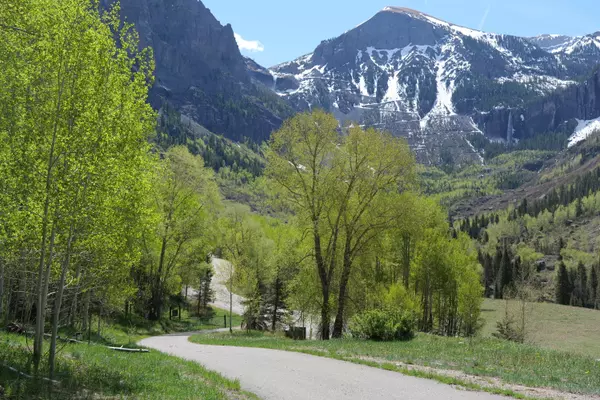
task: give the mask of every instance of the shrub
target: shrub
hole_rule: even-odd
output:
[[[511,341],[519,343],[524,343],[525,339],[525,335],[523,331],[519,328],[515,327],[516,323],[513,316],[507,313],[502,320],[497,322],[497,332],[492,333],[492,336],[499,339]]]
[[[415,323],[415,319],[412,313],[398,310],[370,310],[359,314],[352,318],[349,327],[351,333],[354,337],[378,341],[409,340],[414,337]]]

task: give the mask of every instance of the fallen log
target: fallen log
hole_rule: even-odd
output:
[[[149,353],[150,351],[146,349],[141,349],[125,348],[122,346],[120,347],[107,347],[110,349],[118,351],[131,352]]]

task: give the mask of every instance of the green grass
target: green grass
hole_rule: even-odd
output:
[[[214,313],[214,317],[208,320],[202,320],[191,315],[186,310],[182,310],[181,319],[177,318],[170,320],[166,314],[161,321],[148,321],[136,316],[126,317],[122,316],[109,321],[102,320],[99,336],[97,329],[97,318],[93,319],[91,325],[92,330],[90,339],[94,342],[110,345],[123,345],[135,347],[136,343],[147,337],[160,335],[168,333],[200,331],[216,329],[224,327],[223,315],[227,315],[227,326],[229,326],[229,318],[228,311],[212,307]],[[242,318],[240,315],[232,314],[232,326],[237,327],[241,326]],[[72,336],[73,332],[69,330],[63,330],[60,335],[67,336]],[[87,332],[83,336],[87,341]]]
[[[541,347],[573,353],[600,359],[600,311],[547,303],[531,303],[526,306],[526,341]],[[486,299],[482,307],[482,314],[485,324],[481,335],[488,338],[496,330],[496,322],[504,318],[506,302],[501,300],[494,300]],[[517,312],[519,304],[515,302],[509,302],[509,312]]]
[[[0,384],[5,390],[8,399],[40,399],[50,397],[57,399],[198,399],[255,399],[254,395],[241,391],[239,382],[229,380],[194,363],[153,351],[149,353],[125,353],[108,349],[103,345],[137,347],[136,343],[143,338],[168,333],[218,329],[224,327],[223,316],[227,311],[214,308],[215,315],[211,320],[201,320],[183,311],[181,319],[165,319],[159,322],[151,322],[138,318],[120,318],[110,321],[101,321],[100,336],[97,331],[97,318],[92,321],[91,345],[59,343],[60,352],[56,379],[62,383],[50,392],[48,385],[28,379],[21,378],[15,373],[0,366]],[[0,362],[24,372],[28,371],[31,354],[31,341],[22,336],[0,333]],[[242,317],[234,313],[231,325],[239,327]],[[61,331],[61,336],[70,336],[73,332]],[[42,376],[46,375],[47,365],[42,365]]]
[[[460,384],[460,379],[440,375],[435,373],[408,369],[405,365],[415,365],[431,367],[437,369],[462,371],[470,375],[499,378],[506,383],[517,384],[533,387],[545,387],[565,391],[600,395],[600,363],[591,357],[545,349],[531,345],[524,345],[486,338],[476,338],[471,341],[460,338],[446,338],[423,334],[419,334],[414,340],[407,342],[377,342],[347,339],[323,342],[309,341],[294,341],[276,336],[252,333],[236,332],[232,335],[226,334],[196,335],[190,339],[196,343],[268,348],[295,351],[372,365],[384,368],[389,368],[413,375],[429,377],[442,381],[453,380]],[[476,389],[482,387],[470,387]]]
[[[70,344],[63,347],[59,356],[56,380],[60,381],[60,385],[54,387],[52,395],[53,399],[157,399],[209,399],[213,400],[230,399],[255,399],[253,395],[241,391],[239,382],[229,380],[216,373],[207,370],[198,364],[186,361],[154,351],[147,353],[127,353],[110,350],[103,346],[95,345]],[[5,368],[0,368],[0,385],[4,387],[6,399],[40,399],[49,397],[48,384],[22,378]],[[30,354],[23,336],[0,333],[0,360],[22,371],[27,371]],[[42,373],[48,367],[43,364]]]

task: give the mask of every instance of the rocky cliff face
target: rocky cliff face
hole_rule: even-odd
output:
[[[211,131],[239,141],[247,138],[259,142],[268,138],[271,132],[279,127],[283,119],[291,115],[292,110],[276,95],[251,79],[246,68],[246,59],[240,54],[231,25],[223,26],[201,2],[196,0],[121,0],[121,14],[126,21],[134,23],[140,35],[141,46],[153,48],[156,62],[156,83],[151,92],[151,102],[156,109],[166,101]],[[102,5],[107,7],[113,0],[102,0]]]
[[[582,83],[553,93],[523,108],[495,108],[489,112],[477,114],[476,121],[485,134],[498,137],[498,133],[504,133],[509,134],[509,119],[513,121],[513,134],[515,138],[525,138],[547,132],[564,132],[568,134],[572,133],[574,128],[577,124],[576,120],[589,121],[600,117],[600,69],[588,79]]]

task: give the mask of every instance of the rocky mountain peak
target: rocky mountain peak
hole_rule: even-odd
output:
[[[387,6],[380,11],[382,12],[403,13],[404,13],[417,16],[422,14],[421,12],[414,9],[403,7],[391,6]]]
[[[406,137],[421,161],[437,163],[440,156],[441,146],[461,147],[458,157],[477,162],[479,158],[465,138],[471,135],[484,132],[501,140],[512,140],[512,135],[507,135],[508,125],[494,132],[479,123],[477,116],[497,108],[521,107],[534,99],[575,84],[575,78],[582,75],[577,68],[570,68],[569,57],[562,59],[545,50],[532,40],[514,36],[489,33],[456,25],[412,9],[397,7],[386,7],[366,22],[332,39],[323,41],[312,53],[271,68],[274,90],[301,111],[319,107],[334,113],[340,121],[350,120],[388,130],[397,135]],[[592,61],[587,59],[582,65]]]

